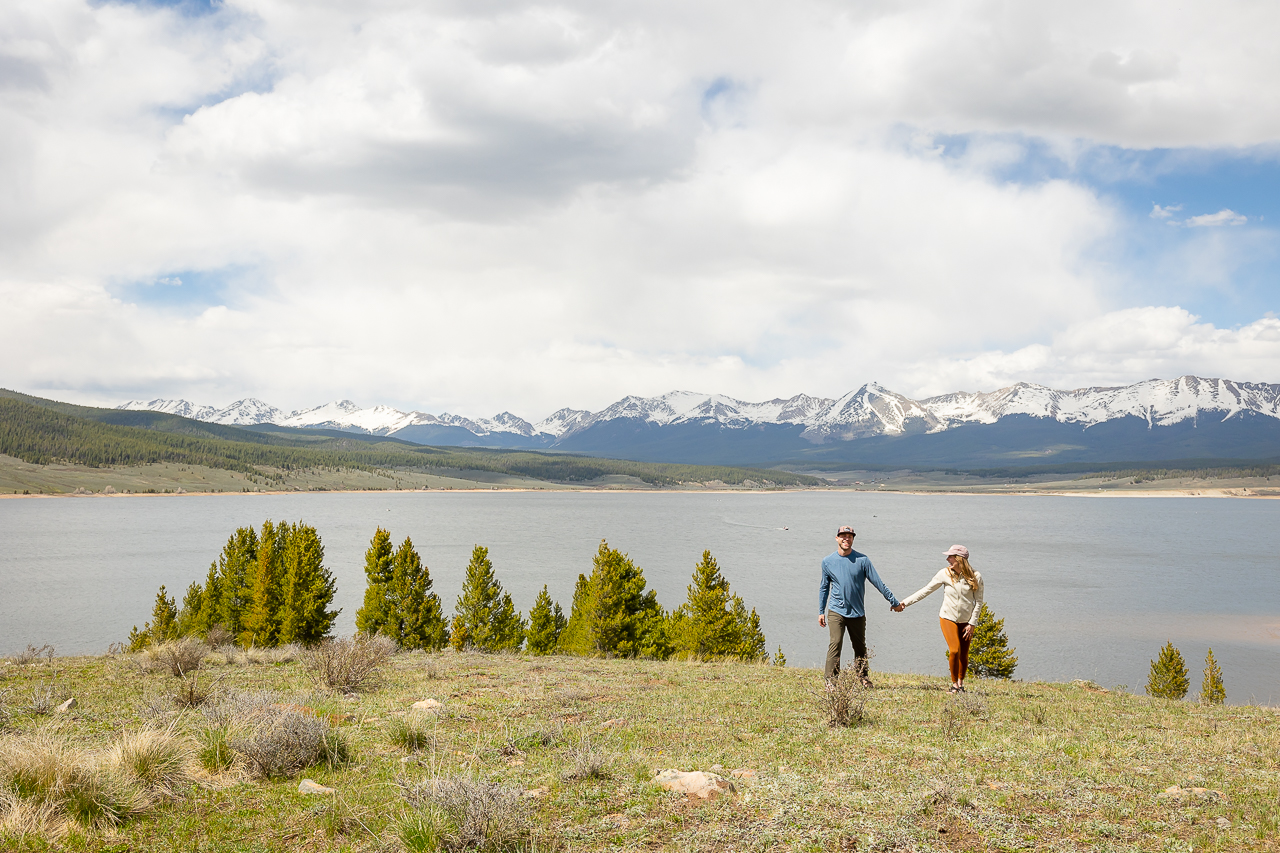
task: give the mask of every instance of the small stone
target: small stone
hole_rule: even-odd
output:
[[[77,700],[73,697],[66,700],[54,709],[54,713],[59,714],[67,713],[78,706]]]
[[[1228,818],[1224,817],[1219,817],[1216,819],[1216,823],[1219,828],[1225,829],[1231,827],[1231,822]]]
[[[443,707],[441,702],[432,698],[426,699],[414,702],[411,706],[411,710],[430,711],[438,711]]]
[[[666,769],[658,772],[651,781],[665,789],[701,799],[709,799],[736,791],[731,781],[717,774],[698,771],[687,772],[674,769]]]
[[[312,794],[330,795],[337,793],[336,789],[324,786],[309,779],[302,779],[298,787],[299,793]]]
[[[737,779],[749,780],[754,779],[757,774],[756,769],[743,768],[740,768],[730,771],[730,776]]]

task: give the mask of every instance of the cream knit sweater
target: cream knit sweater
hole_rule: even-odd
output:
[[[981,574],[975,570],[974,574],[977,579],[977,588],[972,590],[964,580],[953,582],[949,568],[942,568],[928,584],[901,602],[904,606],[909,606],[921,600],[940,588],[945,588],[944,598],[939,614],[940,618],[962,623],[976,624],[983,600],[984,588]]]

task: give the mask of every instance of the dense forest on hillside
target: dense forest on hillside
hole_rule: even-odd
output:
[[[75,406],[5,391],[0,392],[0,453],[39,465],[60,462],[96,467],[176,462],[270,477],[274,472],[307,469],[342,468],[364,470],[471,470],[564,482],[584,482],[610,475],[628,475],[654,486],[716,481],[736,486],[749,480],[782,486],[822,484],[817,478],[785,472],[731,467],[649,463],[527,451],[505,451],[425,447],[389,439],[370,440],[369,436],[336,437],[301,433],[295,436],[274,432],[260,432],[201,422],[173,415]]]

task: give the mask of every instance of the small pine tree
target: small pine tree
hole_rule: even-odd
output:
[[[1186,696],[1190,685],[1188,674],[1183,658],[1170,640],[1162,649],[1157,659],[1151,661],[1149,677],[1145,692],[1152,697],[1180,700]]]
[[[328,635],[339,611],[326,609],[335,596],[335,582],[330,570],[323,566],[324,549],[315,527],[300,523],[287,526],[280,562],[282,573],[278,622],[278,644],[299,643],[312,646]]]
[[[773,665],[779,667],[786,667],[787,663],[787,660],[780,645],[779,645],[772,661]]]
[[[970,641],[969,654],[969,669],[975,676],[993,678],[1012,679],[1018,660],[1015,654],[1016,648],[1009,647],[1009,639],[1004,630],[1004,618],[996,619],[985,602],[980,609],[977,623]]]
[[[1207,704],[1224,704],[1226,696],[1222,671],[1217,663],[1211,648],[1207,652],[1200,697],[1200,701]]]
[[[591,607],[590,599],[591,595],[590,582],[587,575],[580,573],[576,582],[570,613],[565,628],[561,631],[557,644],[557,650],[563,654],[584,655],[590,654],[592,650],[589,634],[589,619],[588,612]]]
[[[386,584],[384,600],[386,607],[382,628],[382,632],[406,649],[440,650],[448,641],[448,629],[439,597],[431,591],[433,583],[428,569],[422,562],[410,538],[407,537],[392,557],[391,580]]]
[[[529,628],[527,638],[527,650],[534,655],[550,655],[556,650],[557,644],[567,622],[559,604],[553,602],[549,595],[548,588],[545,584],[529,614]]]
[[[731,594],[728,580],[723,577],[711,552],[707,549],[693,571],[692,581],[687,588],[687,601],[671,615],[670,634],[678,656],[683,658],[712,659],[735,655],[742,640],[742,631],[735,605],[741,605],[741,600]]]
[[[526,625],[523,619],[515,609],[510,596],[497,580],[486,547],[476,545],[466,572],[462,593],[457,600],[454,622],[454,648],[474,648],[484,651],[517,651],[523,643]]]
[[[280,624],[280,607],[283,583],[282,554],[289,526],[285,521],[278,525],[267,519],[263,525],[257,548],[256,561],[246,568],[245,587],[247,593],[239,638],[242,646],[272,647],[278,644]]]
[[[575,600],[566,630],[573,644],[569,651],[580,654],[600,654],[627,657],[643,655],[661,658],[670,655],[670,643],[667,637],[665,615],[652,590],[646,592],[643,571],[624,554],[611,548],[603,540],[593,561],[593,573],[575,591]]]
[[[152,644],[159,644],[177,637],[177,627],[178,609],[173,598],[167,595],[166,587],[161,585],[156,596],[151,621],[146,623],[140,632],[135,624],[132,628],[128,639],[130,651],[138,651]]]
[[[204,609],[204,588],[197,582],[192,582],[186,592],[177,616],[175,630],[176,636],[188,636],[206,633],[200,629],[199,621],[201,613]]]
[[[382,631],[388,620],[389,603],[387,597],[393,574],[393,552],[390,532],[378,526],[365,554],[365,571],[367,583],[363,604],[356,614],[356,629],[362,633],[373,634]]]

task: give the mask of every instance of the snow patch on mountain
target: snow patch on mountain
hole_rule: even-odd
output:
[[[957,392],[916,401],[873,382],[836,399],[800,395],[754,403],[721,395],[679,391],[652,398],[629,396],[596,413],[564,408],[535,425],[507,411],[490,418],[470,418],[444,413],[404,412],[384,405],[362,408],[348,399],[289,414],[252,397],[219,409],[179,400],[130,401],[117,408],[160,411],[211,422],[238,425],[269,423],[292,427],[334,429],[389,436],[412,425],[458,426],[480,437],[504,432],[553,444],[598,424],[628,417],[661,426],[696,422],[733,429],[765,424],[803,426],[803,437],[818,443],[921,431],[938,432],[968,423],[993,424],[1005,417],[1019,414],[1087,427],[1126,416],[1142,418],[1153,428],[1205,417],[1223,420],[1251,413],[1280,419],[1280,385],[1186,376],[1171,380],[1150,380],[1123,387],[1099,387],[1062,391],[1025,382],[987,393]]]

